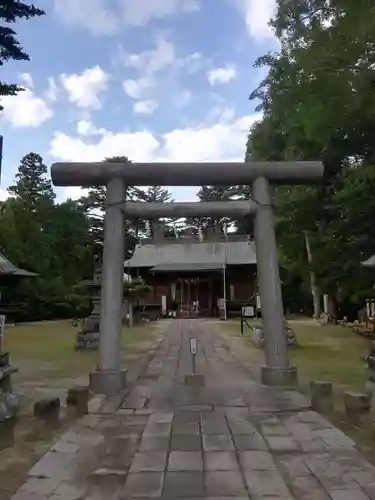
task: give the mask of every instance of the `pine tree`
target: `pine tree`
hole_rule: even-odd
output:
[[[53,188],[51,180],[47,176],[47,166],[43,163],[43,159],[39,154],[33,153],[29,153],[22,158],[16,177],[16,183],[8,188],[9,193],[13,196],[15,196],[26,205],[31,214],[41,206],[52,206],[55,198],[55,194]]]
[[[33,4],[29,5],[19,0],[0,0],[0,20],[7,25],[0,25],[0,68],[6,62],[10,60],[23,61],[29,61],[29,56],[21,46],[16,37],[16,32],[8,25],[13,24],[19,19],[29,19],[45,15],[44,11],[35,7]],[[14,95],[25,89],[15,84],[8,84],[0,80],[0,96]],[[0,104],[0,110],[4,109]]]

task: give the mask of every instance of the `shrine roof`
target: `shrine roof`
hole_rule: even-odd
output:
[[[141,244],[136,246],[133,256],[129,260],[125,262],[125,267],[132,268],[142,268],[146,267],[153,268],[157,266],[160,270],[163,264],[170,267],[186,266],[192,270],[201,270],[203,265],[208,270],[207,266],[223,267],[227,265],[243,265],[256,264],[255,243],[247,241],[195,242],[197,241],[178,243],[146,244]]]
[[[361,262],[361,265],[365,267],[375,267],[375,254],[370,257],[370,258],[363,262]]]
[[[37,276],[37,274],[21,269],[17,267],[8,260],[4,255],[0,253],[0,275],[4,275],[27,276]]]

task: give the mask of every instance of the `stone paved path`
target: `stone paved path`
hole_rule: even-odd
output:
[[[297,392],[261,387],[245,366],[236,359],[225,342],[210,324],[196,320],[177,320],[169,327],[162,342],[150,353],[149,362],[132,382],[127,393],[108,398],[98,413],[85,416],[30,470],[25,485],[13,496],[13,500],[85,500],[154,499],[271,500],[375,500],[375,469],[356,450],[355,443],[318,414],[310,410],[308,401]],[[198,342],[197,372],[205,374],[205,387],[189,387],[184,385],[185,374],[191,373],[189,337],[195,337]]]

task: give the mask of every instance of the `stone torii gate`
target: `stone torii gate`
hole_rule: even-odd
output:
[[[97,371],[90,374],[90,385],[93,391],[101,393],[115,393],[126,387],[126,371],[121,368],[120,355],[120,340],[121,336],[124,259],[124,216],[142,218],[196,216],[225,216],[235,218],[250,216],[255,217],[254,229],[256,242],[257,272],[263,319],[266,364],[261,369],[261,381],[267,385],[291,385],[297,380],[297,369],[289,365],[284,327],[284,316],[274,224],[270,185],[309,184],[320,182],[323,176],[323,165],[319,162],[288,162],[172,163],[123,163],[98,162],[94,163],[54,163],[51,168],[52,182],[57,186],[107,186],[107,197],[105,205],[103,261],[102,269],[100,341]],[[126,186],[148,186],[152,185],[185,186],[218,185],[252,185],[253,201],[239,201],[184,203],[149,203],[125,202]]]

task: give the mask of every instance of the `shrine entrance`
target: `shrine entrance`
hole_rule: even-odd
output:
[[[126,370],[121,369],[120,346],[122,326],[122,309],[124,258],[124,217],[143,219],[193,217],[227,217],[235,219],[254,216],[254,229],[256,244],[257,274],[262,310],[266,364],[261,369],[262,383],[269,385],[291,385],[297,380],[297,369],[289,365],[284,327],[284,315],[274,225],[271,185],[312,184],[321,181],[324,169],[321,162],[239,162],[217,163],[133,163],[129,162],[117,163],[106,162],[84,163],[55,163],[51,169],[52,182],[57,186],[107,186],[107,196],[105,204],[104,235],[101,298],[100,341],[97,371],[90,373],[90,384],[93,392],[106,393],[118,392],[126,387]],[[253,199],[246,201],[232,201],[188,203],[135,203],[125,201],[126,186],[152,186],[251,185]]]

